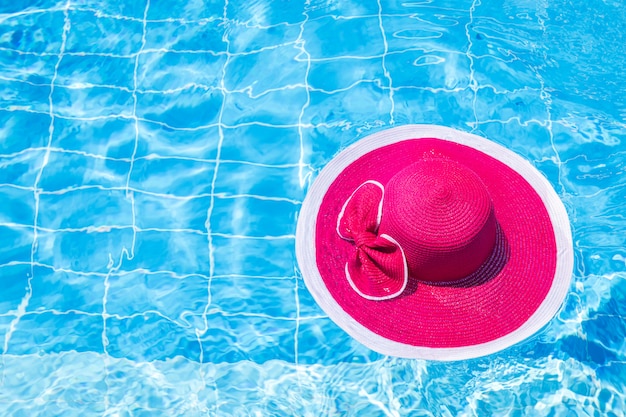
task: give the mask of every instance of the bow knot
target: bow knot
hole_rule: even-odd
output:
[[[345,269],[346,277],[354,290],[363,297],[372,300],[383,300],[393,298],[401,294],[405,289],[408,279],[408,269],[406,259],[402,248],[391,236],[379,233],[384,197],[384,187],[376,181],[366,181],[357,188],[344,204],[337,220],[337,231],[340,237],[355,244],[356,256],[346,262]]]
[[[353,240],[355,245],[357,249],[362,249],[363,246],[367,247],[371,247],[375,242],[377,238],[377,235],[368,231],[364,231],[364,232],[353,234],[354,238]]]

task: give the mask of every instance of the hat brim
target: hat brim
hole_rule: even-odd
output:
[[[483,356],[506,348],[529,337],[542,328],[558,311],[569,289],[573,267],[572,239],[567,213],[560,199],[549,183],[531,164],[515,153],[482,137],[445,127],[428,125],[408,125],[379,132],[362,139],[341,152],[322,170],[309,190],[299,215],[296,238],[296,254],[305,283],[316,301],[332,320],[358,341],[380,353],[400,357],[445,360],[456,360]],[[334,233],[337,217],[346,199],[363,181],[372,180],[385,184],[398,171],[428,153],[434,153],[460,161],[480,176],[491,196],[499,228],[498,251],[482,269],[490,275],[455,285],[433,285],[413,282],[401,296],[390,300],[378,301],[367,300],[356,293],[345,278],[344,267],[347,259],[354,254],[354,247]]]

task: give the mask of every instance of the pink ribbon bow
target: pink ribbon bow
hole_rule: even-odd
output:
[[[406,258],[403,250],[396,240],[386,234],[377,234],[381,220],[384,192],[384,187],[378,182],[370,180],[360,185],[347,200],[344,204],[337,221],[337,231],[340,237],[353,243],[355,247],[355,256],[346,263],[345,268],[346,277],[353,289],[364,298],[372,300],[384,300],[396,297],[402,293],[406,287],[408,280],[408,268]]]

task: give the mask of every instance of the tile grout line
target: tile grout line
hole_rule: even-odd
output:
[[[114,268],[109,272],[77,271],[71,269],[38,262],[33,262],[34,265],[51,271],[70,274],[85,277],[98,277],[105,278],[107,275],[120,277],[133,274],[154,275],[167,275],[171,278],[176,279],[184,279],[192,277],[198,277],[208,280],[210,276],[198,273],[179,273],[169,270],[151,270],[143,268],[137,268],[132,270],[120,271]],[[242,279],[273,280],[290,280],[296,277],[295,275],[279,276],[251,275],[237,274],[225,274],[221,275],[214,275],[213,278],[218,280],[223,279],[233,280]],[[21,262],[16,261],[0,264],[0,268],[12,266],[23,265],[30,266],[31,262],[21,261]],[[1,316],[12,316],[11,311],[0,315]]]
[[[469,10],[469,20],[465,27],[468,44],[467,52],[465,54],[469,60],[470,78],[469,86],[473,93],[472,104],[472,109],[474,117],[474,123],[471,131],[474,132],[478,129],[478,118],[476,110],[477,98],[477,94],[479,90],[475,77],[474,60],[471,51],[473,44],[470,32],[470,27],[474,22],[474,12],[480,4],[480,0],[473,0]]]
[[[301,109],[298,120],[298,136],[300,153],[298,163],[299,167],[298,174],[300,187],[303,189],[312,176],[310,170],[305,176],[304,170],[307,165],[304,161],[305,156],[303,124],[302,123],[306,109],[308,109],[311,101],[309,79],[311,64],[310,53],[305,49],[306,41],[303,37],[305,28],[305,24],[309,21],[309,16],[306,8],[310,5],[310,0],[306,0],[304,4],[303,14],[305,18],[300,25],[300,31],[296,43],[302,53],[296,56],[299,58],[301,54],[306,56],[306,70],[304,79],[306,95],[306,100]],[[296,318],[294,334],[294,363],[296,371],[296,377],[298,388],[302,393],[299,359],[299,350],[300,312],[299,285],[297,271],[297,266],[294,266],[294,301],[296,305]]]
[[[218,116],[217,124],[218,132],[218,141],[216,149],[215,164],[211,183],[209,199],[209,206],[207,210],[205,225],[207,233],[207,245],[209,260],[209,275],[207,281],[207,302],[202,314],[203,329],[195,329],[195,332],[200,351],[199,362],[205,364],[205,357],[204,346],[202,342],[201,337],[209,331],[208,317],[209,309],[212,303],[212,294],[211,290],[213,278],[215,274],[215,268],[214,249],[212,235],[211,218],[213,213],[215,202],[215,187],[219,171],[222,146],[224,139],[224,131],[223,122],[224,110],[226,106],[227,93],[225,87],[226,70],[231,58],[230,47],[230,42],[228,38],[229,21],[228,16],[228,11],[229,1],[225,0],[223,10],[222,23],[224,30],[222,36],[222,40],[226,45],[226,59],[223,65],[221,74],[219,87],[223,97]],[[215,413],[219,408],[219,391],[216,383],[213,379],[212,384],[215,391]],[[200,373],[204,387],[207,385],[207,375],[202,367]]]
[[[283,202],[299,206],[302,204],[302,201],[281,197],[271,197],[255,194],[235,194],[219,193],[214,195],[216,199],[233,199],[248,198],[257,200]],[[39,191],[43,195],[63,195],[72,192],[85,190],[118,191],[125,191],[126,187],[91,185],[73,187],[52,191]],[[192,195],[174,195],[148,191],[140,189],[128,188],[134,193],[142,194],[150,196],[173,200],[192,200],[202,198],[210,197],[210,194],[205,193]],[[34,191],[34,188],[30,187],[17,186],[5,183],[0,185],[26,191]]]
[[[43,159],[35,180],[33,187],[33,191],[35,203],[34,212],[33,242],[31,246],[30,261],[30,273],[28,277],[27,284],[26,293],[16,310],[16,317],[11,323],[5,335],[2,353],[3,359],[2,373],[0,377],[0,387],[4,382],[4,355],[8,350],[10,340],[21,318],[25,313],[32,295],[32,281],[34,276],[35,253],[38,246],[38,227],[39,207],[40,201],[39,196],[40,192],[39,185],[44,169],[49,160],[54,132],[54,125],[55,121],[53,97],[55,84],[58,74],[59,67],[64,55],[67,40],[67,36],[71,27],[70,17],[69,19],[70,0],[68,0],[63,10],[64,16],[64,22],[59,51],[58,58],[54,68],[54,73],[51,81],[48,99],[50,122],[48,132],[48,140]]]
[[[386,56],[388,55],[389,49],[387,38],[383,24],[383,10],[381,0],[377,0],[378,10],[378,18],[379,28],[381,32],[382,37],[384,46],[384,50],[382,56],[382,66],[383,72],[389,83],[389,96],[391,108],[389,113],[390,117],[389,125],[394,125],[395,123],[394,116],[395,110],[395,106],[393,85],[393,81],[391,75],[386,66]]]
[[[124,258],[130,260],[134,258],[137,231],[136,224],[136,218],[134,196],[134,192],[129,190],[129,185],[134,165],[135,157],[138,149],[139,133],[139,121],[137,117],[137,74],[140,57],[146,43],[147,22],[147,17],[150,5],[150,0],[146,0],[143,16],[142,33],[141,44],[138,52],[135,56],[133,75],[133,89],[132,93],[133,101],[133,109],[131,118],[134,122],[134,142],[133,151],[130,160],[130,165],[126,180],[125,191],[126,198],[130,200],[132,215],[132,226],[133,236],[130,251],[123,245],[119,258],[118,264],[114,266],[114,260],[109,252],[109,271],[105,276],[103,285],[104,287],[102,303],[102,319],[103,325],[101,338],[103,347],[104,361],[104,382],[106,386],[106,392],[104,396],[104,415],[108,413],[110,405],[109,360],[110,356],[108,350],[109,341],[107,334],[108,327],[107,326],[108,313],[107,308],[110,283],[109,279],[112,274],[121,268]]]
[[[545,67],[545,60],[544,63],[541,67],[534,67],[535,73],[540,82],[540,97],[544,103],[547,115],[546,127],[548,131],[550,140],[550,144],[555,156],[555,160],[558,170],[558,183],[560,187],[560,191],[564,198],[568,197],[569,193],[567,193],[562,181],[562,167],[563,163],[554,141],[552,110],[552,98],[550,93],[546,90],[544,78],[539,74],[539,68]],[[544,19],[537,13],[537,20],[545,37],[547,30]],[[547,58],[547,53],[544,52],[544,59]]]

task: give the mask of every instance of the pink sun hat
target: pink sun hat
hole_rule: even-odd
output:
[[[361,343],[380,353],[399,357],[444,360],[470,359],[500,351],[533,335],[554,317],[568,292],[573,270],[573,250],[570,226],[565,208],[551,185],[531,164],[515,153],[482,137],[445,127],[429,125],[407,125],[372,134],[342,151],[322,170],[309,190],[299,215],[296,237],[296,255],[306,285],[316,301],[336,324]]]

